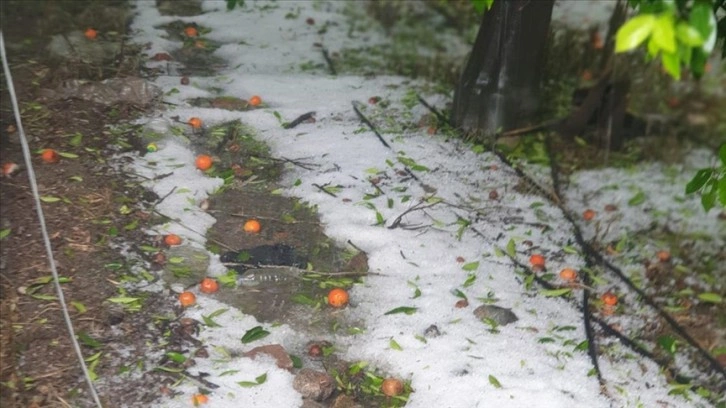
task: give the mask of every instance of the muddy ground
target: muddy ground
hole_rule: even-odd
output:
[[[129,260],[120,255],[118,248],[127,242],[150,246],[159,245],[140,231],[160,220],[147,211],[123,211],[119,208],[147,207],[161,199],[147,193],[138,182],[110,168],[109,157],[124,151],[145,152],[147,147],[129,121],[156,107],[123,102],[110,105],[56,96],[64,84],[76,79],[98,81],[111,78],[147,77],[155,73],[143,70],[144,49],[124,42],[130,14],[124,1],[64,1],[48,2],[16,0],[2,2],[2,26],[25,130],[29,138],[40,195],[46,198],[43,207],[55,259],[72,320],[93,373],[104,379],[99,390],[104,406],[150,407],[154,400],[170,392],[175,376],[140,365],[156,355],[160,364],[165,350],[187,347],[184,329],[177,320],[176,295],[168,291],[155,294],[124,292],[122,284],[128,278]],[[0,179],[0,231],[10,230],[0,242],[0,401],[2,406],[43,407],[91,406],[91,402],[67,333],[54,289],[25,166],[3,74],[0,114],[0,163],[17,162],[20,170]],[[244,214],[252,213],[280,221],[256,239],[259,245],[282,243],[298,247],[306,245],[306,256],[317,257],[315,265],[334,265],[338,268],[366,270],[366,263],[349,248],[344,251],[332,248],[311,210],[269,195],[269,187],[242,193],[233,189],[213,199],[211,210],[220,221],[209,238],[232,248],[238,248],[233,239]],[[53,59],[46,50],[53,35],[84,31],[88,27],[106,27],[105,39],[120,45],[116,52],[94,62]],[[279,303],[289,292],[279,291],[273,296],[250,297],[249,303],[240,307],[267,312],[256,316],[262,320],[284,319],[286,311],[273,309],[260,302]],[[50,147],[63,153],[59,163],[44,163],[37,152]],[[140,307],[135,310],[107,300],[124,296],[140,298]],[[707,330],[693,334],[705,343],[717,335]],[[709,326],[695,321],[685,325],[697,327]],[[278,216],[282,213],[289,214],[288,222]],[[294,291],[308,290],[303,284]]]

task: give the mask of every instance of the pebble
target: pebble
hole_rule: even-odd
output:
[[[518,320],[518,317],[509,309],[493,305],[481,305],[474,310],[473,313],[479,320],[490,319],[502,326],[512,323]]]

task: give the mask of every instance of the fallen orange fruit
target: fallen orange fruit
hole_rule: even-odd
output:
[[[219,289],[219,285],[216,279],[207,277],[201,281],[200,286],[200,291],[207,294],[214,293],[218,291]]]
[[[60,157],[58,153],[53,149],[44,149],[41,153],[41,157],[44,162],[49,163],[57,163],[60,159]]]
[[[583,219],[587,221],[589,221],[591,220],[595,217],[596,213],[595,211],[591,209],[588,209],[583,212]]]
[[[197,117],[193,117],[189,119],[187,123],[193,128],[197,129],[201,128],[203,123],[201,119]]]
[[[164,243],[169,246],[173,246],[180,245],[182,241],[182,240],[178,235],[174,234],[169,234],[164,236]]]
[[[259,221],[255,219],[251,219],[247,221],[246,221],[243,227],[243,230],[248,233],[259,233],[261,230],[261,225]]]
[[[669,251],[665,250],[660,250],[662,251],[658,251],[656,255],[659,261],[662,262],[667,262],[671,259],[671,255]]]
[[[530,258],[530,264],[535,268],[539,269],[544,268],[545,264],[545,258],[543,255],[539,254],[533,254]]]
[[[561,270],[559,274],[560,278],[566,281],[573,281],[577,279],[577,273],[574,269],[570,268],[565,268]]]
[[[196,302],[196,297],[193,292],[186,291],[182,292],[179,296],[179,301],[182,307],[187,307],[195,304]]]
[[[383,394],[389,397],[394,397],[399,395],[404,391],[403,383],[399,379],[393,378],[386,378],[383,382],[381,386],[381,390]]]
[[[614,294],[612,292],[608,291],[601,296],[601,299],[605,305],[609,306],[613,306],[617,305],[618,301],[618,297]]]
[[[259,96],[255,95],[249,99],[249,104],[252,106],[257,106],[261,104],[262,102],[261,98]]]
[[[2,164],[2,172],[3,176],[8,176],[12,175],[15,171],[17,171],[19,167],[16,163],[11,162],[7,162]]]
[[[349,300],[349,296],[348,292],[344,289],[340,288],[335,288],[330,290],[327,296],[328,304],[334,307],[339,308],[343,307],[347,305]]]
[[[84,34],[85,37],[90,40],[95,40],[97,37],[98,32],[95,29],[91,28],[87,28]]]
[[[213,164],[213,160],[210,155],[202,154],[196,157],[195,164],[197,168],[203,171],[209,170],[212,166]]]
[[[184,29],[184,31],[185,35],[189,37],[197,37],[198,35],[198,31],[196,28],[192,26],[189,26]]]
[[[209,399],[206,395],[202,394],[194,394],[192,397],[192,402],[194,406],[198,406],[202,404],[206,404],[209,400]]]

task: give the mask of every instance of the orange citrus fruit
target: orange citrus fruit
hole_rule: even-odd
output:
[[[44,162],[49,163],[57,163],[60,159],[60,157],[58,153],[53,149],[44,149],[41,153],[41,157]]]
[[[261,104],[262,102],[261,98],[259,96],[255,95],[249,99],[249,104],[252,106],[257,106]]]
[[[539,254],[533,254],[530,258],[530,264],[535,268],[544,268],[545,264],[545,258],[543,255]]]
[[[327,296],[328,304],[334,307],[339,308],[346,306],[348,304],[349,298],[348,292],[344,289],[340,288],[335,288],[330,290]]]
[[[386,378],[381,385],[381,390],[383,394],[389,397],[394,397],[399,395],[403,392],[404,388],[403,383],[399,379],[393,378]]]
[[[179,296],[179,301],[182,307],[187,307],[195,304],[196,302],[196,297],[193,292],[186,291],[182,292]]]
[[[609,306],[613,306],[617,305],[618,301],[618,297],[614,294],[612,292],[608,291],[601,296],[601,299],[605,305]]]
[[[9,176],[13,174],[19,167],[16,163],[12,162],[7,162],[2,164],[2,172],[3,176]]]
[[[182,240],[178,235],[174,234],[169,234],[164,236],[164,243],[169,246],[173,246],[180,245],[182,241]]]
[[[196,157],[195,164],[197,168],[203,171],[209,170],[212,166],[213,164],[213,160],[210,155],[202,154]]]
[[[583,219],[587,221],[589,221],[591,220],[595,217],[596,213],[595,211],[591,209],[588,209],[583,212]]]
[[[255,219],[251,219],[247,221],[246,221],[243,227],[243,230],[248,233],[259,233],[261,230],[261,225],[259,221]]]
[[[671,256],[670,252],[666,250],[660,250],[662,251],[658,251],[656,255],[657,257],[660,262],[667,262],[670,260]]]
[[[219,289],[219,285],[216,279],[207,277],[201,281],[200,286],[200,290],[202,293],[206,293],[208,294],[217,292]]]
[[[576,279],[577,279],[577,273],[574,269],[570,268],[565,268],[560,271],[559,275],[561,279],[568,281],[572,281]]]
[[[192,26],[189,26],[184,29],[184,31],[185,35],[189,37],[197,37],[198,35],[198,31],[196,28]]]
[[[193,128],[198,129],[202,127],[202,123],[203,123],[201,119],[197,117],[193,117],[189,119],[187,123]]]
[[[88,39],[91,40],[95,40],[97,37],[98,32],[95,29],[91,28],[86,28],[88,29],[84,32],[84,36]]]
[[[203,404],[206,404],[209,400],[209,399],[206,395],[202,394],[194,394],[192,397],[192,403],[196,406]]]

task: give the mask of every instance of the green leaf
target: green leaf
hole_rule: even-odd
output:
[[[725,143],[721,145],[719,149],[719,157],[721,161],[723,166],[726,167],[726,143]]]
[[[77,336],[80,343],[86,346],[93,348],[98,348],[102,346],[102,343],[101,343],[97,340],[93,338],[88,334],[84,331],[80,331]]]
[[[701,189],[711,177],[714,169],[700,169],[692,179],[687,183],[685,192],[687,194],[691,194]]]
[[[58,152],[58,155],[62,157],[72,159],[77,159],[79,156],[77,154],[64,152]]]
[[[677,340],[671,336],[666,335],[658,337],[657,341],[660,346],[667,352],[672,355],[675,354],[677,347]]]
[[[572,288],[563,288],[559,289],[555,289],[545,290],[540,291],[540,293],[547,297],[558,297],[566,295],[572,292]]]
[[[461,291],[458,289],[453,289],[452,292],[454,295],[462,299],[467,300],[467,296]]]
[[[513,239],[510,239],[507,244],[506,249],[507,254],[512,258],[515,258],[516,256],[516,245]]]
[[[657,45],[661,49],[666,53],[674,54],[676,51],[675,30],[674,23],[674,17],[670,12],[666,12],[657,17],[653,26],[652,37]]]
[[[244,344],[247,344],[252,342],[263,338],[269,335],[271,333],[263,329],[262,326],[256,326],[246,332],[240,341]]]
[[[474,261],[476,262],[471,262],[466,264],[462,266],[462,269],[466,271],[473,271],[477,269],[478,269],[480,262],[478,261]]]
[[[722,206],[726,207],[726,175],[724,175],[718,182],[718,186],[717,188],[719,196],[719,200],[722,205]]]
[[[706,293],[702,293],[697,296],[700,300],[704,302],[711,303],[719,304],[723,303],[723,299],[719,294],[710,292],[704,292]]]
[[[664,52],[661,57],[663,67],[668,74],[675,79],[680,79],[680,73],[681,75],[680,67],[680,63],[681,63],[679,55],[676,53]]]
[[[701,200],[702,205],[705,211],[707,212],[714,207],[716,201],[717,195],[717,190],[718,186],[715,179],[711,179],[704,188],[704,191],[702,191]],[[708,189],[708,192],[705,191]]]
[[[180,353],[176,352],[167,352],[165,355],[172,361],[176,363],[184,363],[187,359],[187,357]]]
[[[52,203],[56,202],[61,201],[61,199],[57,197],[51,196],[42,196],[41,195],[40,200],[47,203]]]
[[[689,21],[690,25],[699,32],[704,41],[708,40],[712,32],[716,27],[712,24],[713,13],[708,3],[699,2],[694,5],[689,15]],[[703,52],[709,53],[713,50],[704,48],[709,44],[704,44]]]
[[[82,314],[86,312],[87,310],[86,306],[82,303],[77,301],[70,301],[69,303],[77,310],[79,314]]]
[[[472,273],[470,273],[467,277],[466,281],[464,282],[462,286],[465,287],[465,288],[470,286],[473,285],[476,280],[476,275]]]
[[[241,386],[246,388],[258,386],[266,382],[267,377],[266,373],[262,375],[255,378],[255,381],[242,381],[236,383]]]
[[[617,53],[630,51],[637,47],[641,44],[650,36],[654,29],[656,22],[656,16],[649,14],[644,14],[635,17],[624,24],[618,31],[616,35],[616,44],[615,51]]]
[[[11,229],[9,228],[4,229],[0,230],[0,240],[5,238],[9,236],[11,232]]]
[[[703,44],[704,40],[698,30],[688,24],[684,22],[679,22],[676,27],[676,36],[680,42],[690,47],[699,46]]]
[[[401,351],[403,350],[401,346],[392,338],[389,341],[389,347],[394,350]]]
[[[494,386],[494,387],[499,389],[503,387],[502,386],[498,379],[492,375],[489,375],[488,378],[489,383]]]
[[[645,193],[642,191],[638,191],[634,196],[629,199],[628,204],[628,205],[632,206],[636,206],[641,204],[645,201],[646,197]]]
[[[384,315],[390,315],[403,313],[407,315],[411,315],[415,313],[418,309],[415,307],[410,307],[402,306],[390,310],[384,313]]]
[[[107,299],[109,302],[121,304],[130,304],[138,301],[142,299],[141,298],[133,297],[113,297],[115,298],[111,298]]]

